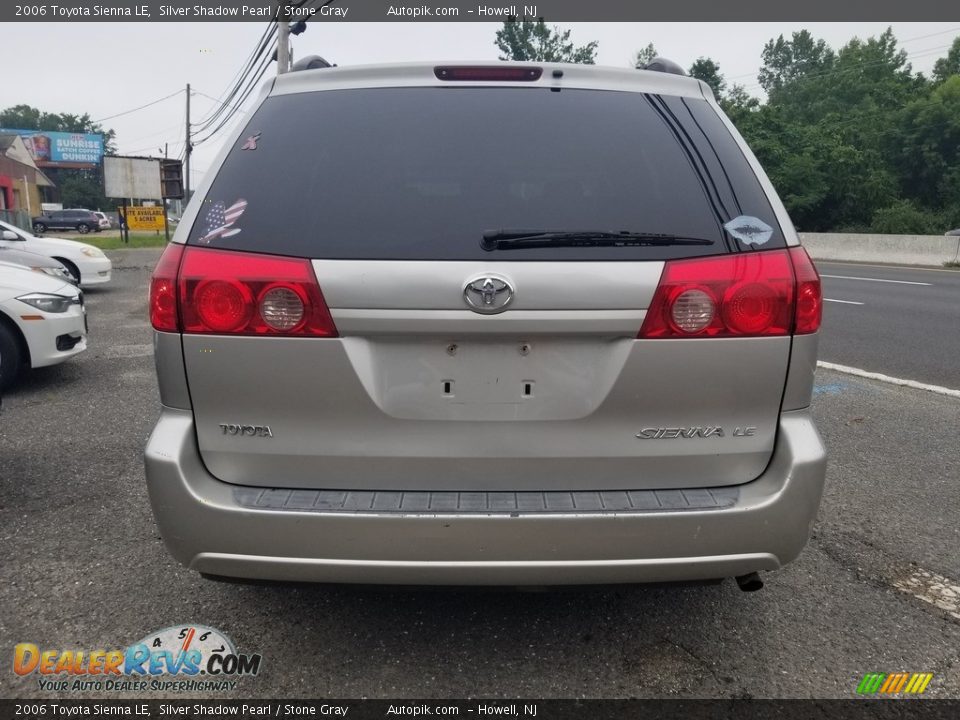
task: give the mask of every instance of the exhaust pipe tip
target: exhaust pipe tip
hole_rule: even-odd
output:
[[[736,577],[735,579],[741,591],[748,592],[754,592],[762,589],[764,585],[763,581],[757,572],[753,572],[748,574]]]

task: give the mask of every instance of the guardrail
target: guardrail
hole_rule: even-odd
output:
[[[800,240],[814,260],[831,260],[929,266],[940,267],[947,262],[960,262],[960,236],[893,235],[842,233],[800,233]]]

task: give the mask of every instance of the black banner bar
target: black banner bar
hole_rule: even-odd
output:
[[[960,5],[942,0],[916,0],[906,3],[901,0],[807,0],[801,4],[766,0],[675,0],[671,2],[644,2],[637,0],[536,0],[526,3],[515,0],[502,0],[489,3],[466,0],[430,0],[426,2],[394,2],[382,0],[287,0],[282,5],[288,9],[281,19],[317,22],[500,22],[511,16],[532,18],[543,17],[552,22],[589,21],[619,22],[640,21],[884,21],[960,21]],[[278,18],[279,0],[27,0],[21,2],[3,1],[0,5],[0,22],[206,22],[243,21],[260,22]]]
[[[900,720],[910,718],[925,720],[953,720],[960,715],[960,700],[927,700],[918,699],[824,700],[502,700],[145,700],[0,700],[0,718],[5,720],[91,717],[172,718],[274,718],[280,720],[300,720],[304,718],[343,718],[351,720],[404,720],[412,718],[466,718],[470,720],[488,720],[495,718],[538,720],[778,720]]]

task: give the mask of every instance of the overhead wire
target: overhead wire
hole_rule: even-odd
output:
[[[221,117],[215,126],[211,128],[208,127],[198,132],[199,137],[192,141],[193,146],[199,145],[209,140],[221,130],[230,122],[259,83],[273,59],[271,54],[267,54],[261,61],[260,65],[257,69],[255,75],[251,77],[243,93],[233,105],[231,110],[225,115]]]
[[[264,53],[271,53],[273,45],[275,44],[276,24],[271,22],[265,30],[253,51],[249,55],[242,68],[228,87],[215,102],[220,103],[208,115],[191,125],[197,133],[202,132],[217,122],[220,118],[231,106],[235,105],[234,99],[244,92],[252,73],[256,71],[257,63],[262,61]]]
[[[90,121],[95,124],[126,115],[142,110],[174,97],[186,91],[184,89],[180,89],[180,90],[145,104],[111,115]]]

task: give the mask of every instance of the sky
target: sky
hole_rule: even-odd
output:
[[[212,111],[255,46],[267,24],[256,22],[211,23],[28,23],[6,24],[4,36],[4,57],[22,62],[16,71],[6,73],[0,88],[0,109],[24,103],[48,112],[86,113],[115,131],[120,154],[161,156],[166,142],[171,157],[178,157],[184,145],[185,84],[192,84],[191,119],[196,123]],[[577,45],[598,40],[597,64],[629,67],[635,52],[653,41],[659,53],[687,67],[701,55],[715,59],[729,83],[739,83],[756,96],[762,94],[756,80],[762,48],[769,39],[805,28],[837,49],[853,37],[868,38],[891,26],[915,71],[929,73],[936,59],[945,55],[953,39],[960,35],[960,23],[771,23],[685,23],[559,23]],[[313,22],[304,34],[292,39],[294,58],[316,53],[339,65],[426,60],[495,60],[499,54],[493,40],[500,23],[360,23]],[[192,160],[192,185],[196,187],[213,162],[232,124],[195,149]],[[111,117],[174,93],[178,94],[142,110]]]

